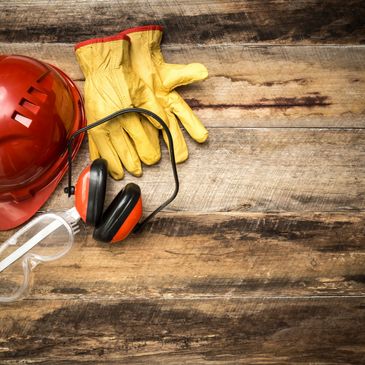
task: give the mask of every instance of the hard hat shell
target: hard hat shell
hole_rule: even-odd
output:
[[[76,86],[68,76],[56,67],[29,57],[14,55],[0,55],[0,230],[11,229],[21,224],[31,217],[46,201],[57,186],[67,169],[67,143],[71,135],[86,124],[81,96]],[[75,156],[82,142],[82,134],[74,140],[73,158]]]

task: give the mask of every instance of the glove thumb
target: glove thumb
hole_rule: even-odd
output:
[[[163,82],[164,87],[170,91],[174,89],[179,86],[186,85],[197,81],[204,80],[208,75],[208,71],[206,67],[202,64],[198,63],[192,63],[187,65],[175,64],[165,64],[161,67],[160,72]]]

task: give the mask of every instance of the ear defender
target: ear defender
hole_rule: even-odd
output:
[[[85,168],[80,175],[75,187],[75,206],[83,221],[88,224],[95,226],[93,237],[97,240],[104,242],[116,242],[125,239],[137,224],[142,216],[142,206],[141,191],[138,185],[131,183],[127,184],[116,196],[103,214],[103,209],[106,191],[107,171],[107,161],[101,158],[93,161],[91,165]]]
[[[96,226],[99,223],[102,215],[106,191],[107,173],[107,161],[100,158],[93,161],[91,165],[85,168],[80,175],[75,187],[75,206],[83,221],[88,224]]]
[[[75,207],[81,218],[85,223],[94,226],[93,238],[103,242],[117,242],[126,238],[132,231],[136,233],[140,232],[151,219],[174,200],[178,193],[179,189],[179,182],[175,158],[173,138],[167,125],[158,115],[147,109],[133,107],[118,110],[113,113],[78,130],[72,134],[67,145],[68,153],[68,185],[63,191],[70,197],[75,194]],[[170,158],[175,185],[175,188],[171,196],[140,222],[142,215],[142,204],[141,191],[138,185],[131,183],[127,184],[117,195],[103,213],[103,209],[106,191],[107,173],[107,161],[101,158],[94,160],[91,165],[85,168],[80,175],[75,187],[72,184],[72,158],[73,142],[76,137],[87,131],[122,115],[128,113],[139,113],[153,118],[163,129],[168,140]]]

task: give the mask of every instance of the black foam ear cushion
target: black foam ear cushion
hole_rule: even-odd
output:
[[[96,240],[104,242],[110,242],[116,234],[136,205],[141,195],[141,191],[139,186],[133,183],[129,183],[119,192],[105,211],[102,217],[100,222],[94,230],[93,236]]]
[[[90,175],[89,188],[87,210],[86,223],[96,226],[100,221],[102,216],[103,210],[106,191],[107,175],[107,161],[100,158],[93,161],[90,168]]]

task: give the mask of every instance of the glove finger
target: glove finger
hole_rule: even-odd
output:
[[[88,133],[88,142],[89,150],[90,160],[93,161],[98,158],[100,157],[100,155],[98,151],[97,147],[90,133]]]
[[[107,132],[103,129],[95,128],[94,130],[88,133],[91,135],[100,156],[108,162],[108,170],[110,174],[114,179],[119,180],[124,177],[124,173],[123,168],[117,153],[111,141]]]
[[[134,98],[133,102],[135,106],[139,107],[144,108],[153,112],[159,116],[165,122],[167,118],[165,111],[158,101],[155,95],[152,90],[148,87],[144,85],[139,84],[138,93],[135,94],[139,96]],[[143,115],[148,118],[155,127],[161,129],[161,125],[159,124],[157,120],[147,115]]]
[[[141,116],[141,122],[144,129],[148,137],[148,138],[155,147],[159,152],[161,155],[160,148],[159,131],[148,119],[143,116]]]
[[[123,128],[123,123],[122,119],[126,119],[122,117],[110,123],[109,128],[111,142],[114,149],[119,157],[120,160],[128,172],[135,176],[142,176],[142,169],[140,159],[133,144],[128,135]]]
[[[188,157],[188,151],[186,143],[182,132],[180,128],[177,120],[174,114],[167,112],[168,120],[168,126],[173,140],[174,146],[175,159],[177,163],[184,162]],[[166,144],[169,147],[167,136],[163,129],[163,137]]]
[[[173,112],[179,119],[190,136],[197,142],[202,143],[208,138],[208,132],[198,117],[195,115],[190,107],[178,93],[174,92],[174,96],[175,102],[170,106]]]
[[[206,79],[208,77],[208,73],[207,68],[203,65],[199,63],[192,63],[187,65],[173,64],[165,64],[161,66],[160,71],[161,76],[164,87],[171,91],[175,88],[179,86],[186,85],[198,81]]]
[[[127,117],[123,117],[122,125],[124,129],[132,140],[137,151],[139,157],[145,164],[150,165],[154,164],[159,161],[161,156],[160,151],[159,145],[154,145],[148,136],[140,121],[139,115],[133,113]]]

